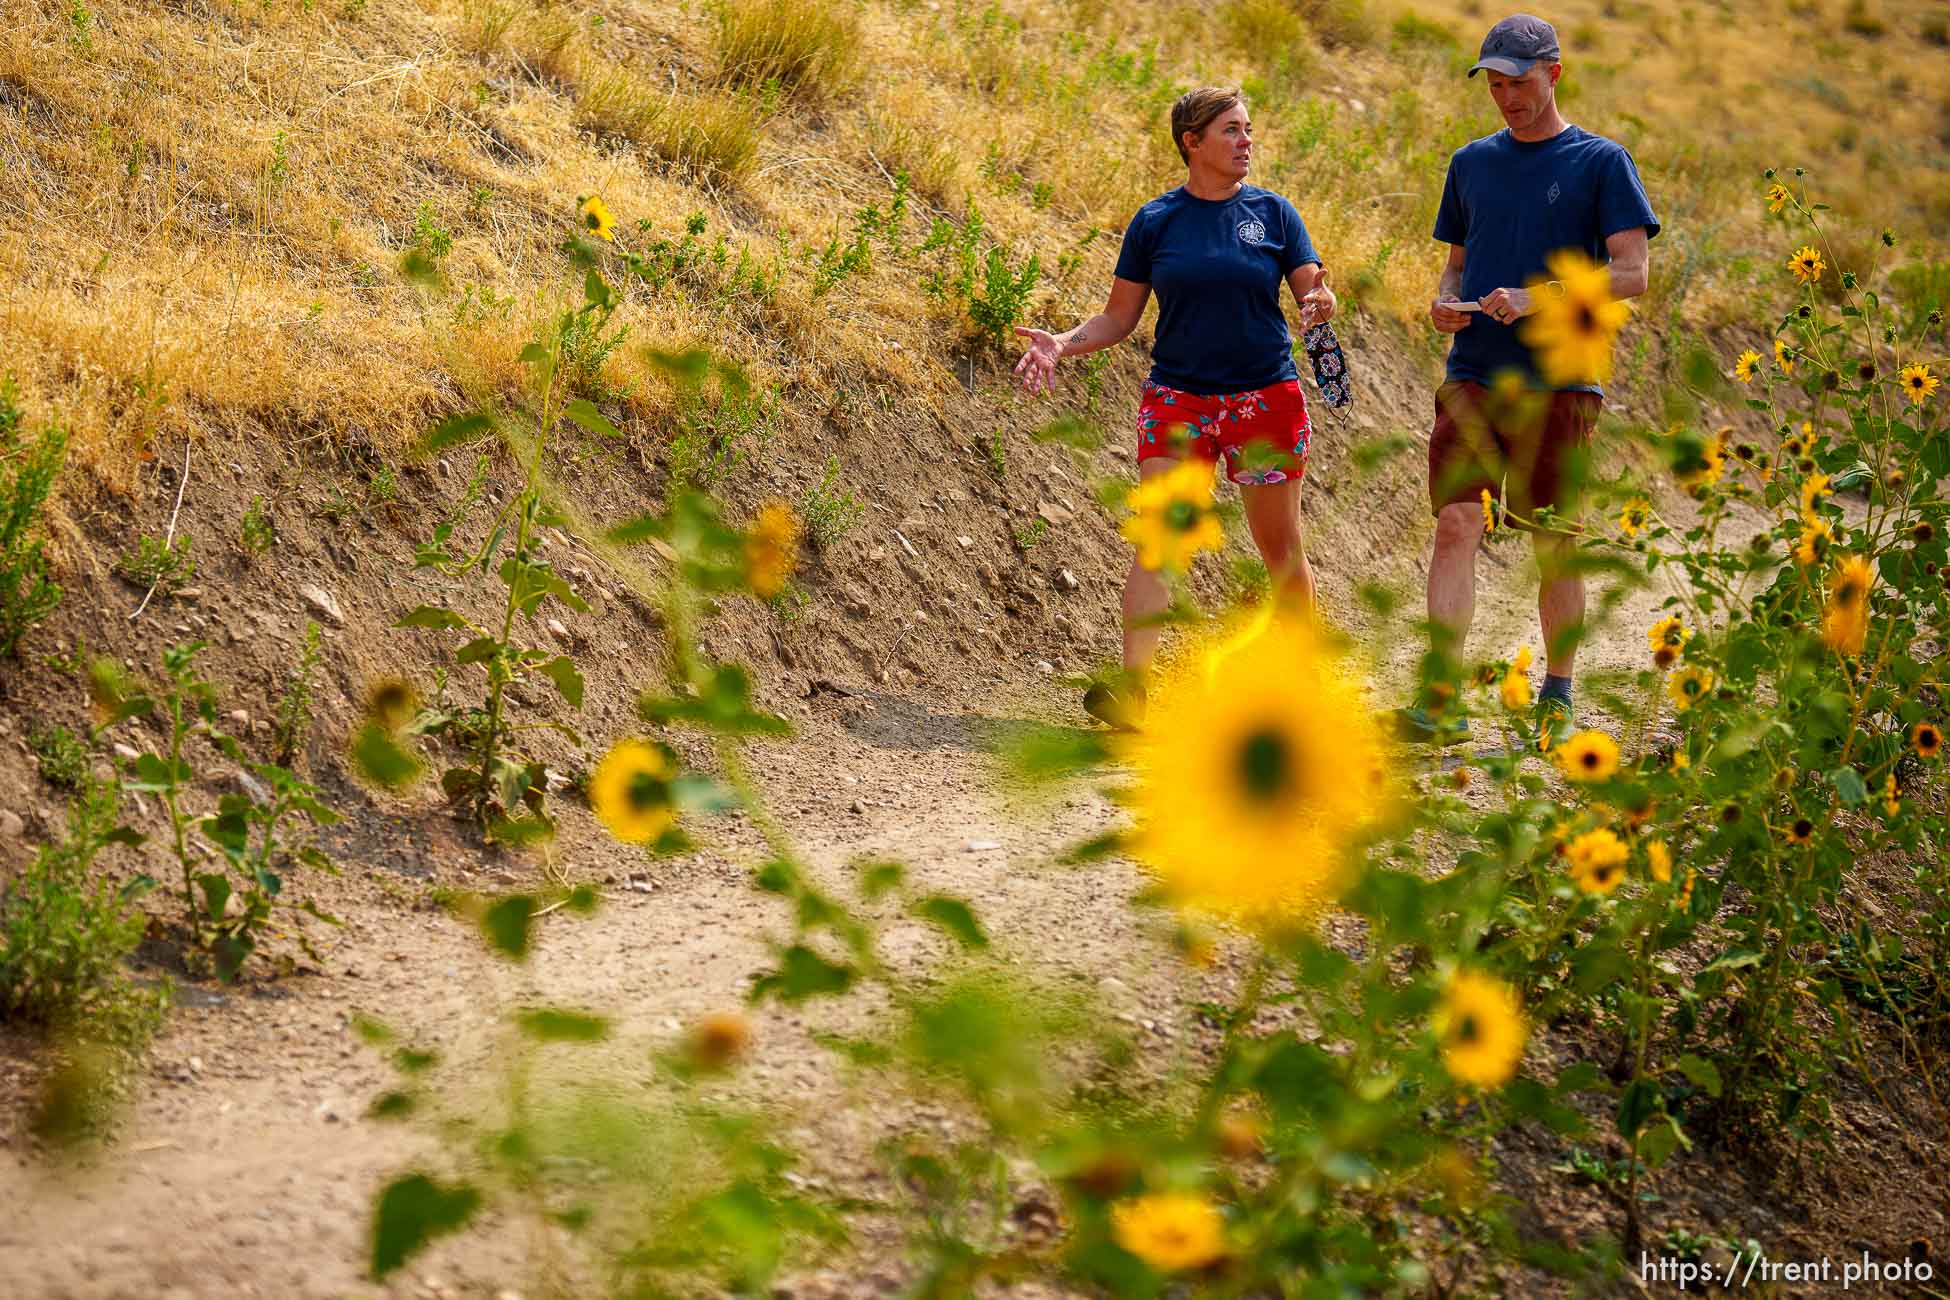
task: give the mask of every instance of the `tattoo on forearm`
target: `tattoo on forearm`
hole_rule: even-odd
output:
[[[1090,337],[1088,332],[1087,327],[1080,327],[1072,333],[1069,340],[1071,344],[1079,344],[1087,341]]]

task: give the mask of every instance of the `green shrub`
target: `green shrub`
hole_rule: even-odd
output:
[[[718,9],[717,42],[721,79],[732,86],[761,87],[771,82],[789,93],[843,88],[859,62],[861,35],[847,7],[825,0],[728,0]]]
[[[146,534],[139,537],[136,550],[126,554],[118,561],[117,570],[133,584],[146,590],[152,587],[166,595],[174,593],[193,578],[196,565],[190,554],[191,540],[189,534],[180,534],[168,539],[159,539]]]
[[[13,656],[26,632],[49,615],[61,600],[62,590],[51,578],[38,527],[39,516],[64,460],[66,434],[57,427],[48,427],[31,443],[22,438],[22,414],[12,380],[0,381],[0,656]]]
[[[88,776],[88,747],[80,738],[63,726],[57,724],[35,729],[29,736],[29,747],[35,758],[40,775],[49,785],[70,790],[81,790]]]
[[[129,1008],[141,1000],[124,975],[121,963],[140,941],[147,922],[134,903],[149,882],[138,876],[135,886],[119,889],[92,871],[96,856],[110,843],[138,843],[140,837],[116,824],[118,789],[114,785],[89,783],[69,810],[69,834],[61,843],[42,846],[28,870],[0,891],[0,1019],[76,1031],[125,1019]]]
[[[829,456],[820,479],[805,491],[800,501],[800,513],[805,526],[807,540],[814,548],[823,548],[839,540],[855,526],[864,513],[865,507],[852,492],[839,484],[839,467],[836,457]]]

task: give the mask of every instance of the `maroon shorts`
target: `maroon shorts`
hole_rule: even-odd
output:
[[[1146,380],[1137,417],[1138,462],[1158,457],[1183,458],[1189,456],[1215,462],[1223,458],[1230,481],[1242,484],[1271,484],[1302,479],[1312,433],[1306,403],[1297,379],[1240,393],[1207,396],[1188,393]]]
[[[1506,395],[1469,380],[1444,383],[1436,393],[1436,416],[1429,447],[1429,485],[1432,511],[1438,513],[1448,505],[1479,502],[1485,490],[1519,516],[1530,518],[1539,507],[1551,506],[1559,517],[1572,516],[1586,472],[1591,438],[1602,403],[1601,395],[1585,392],[1544,392],[1521,390]]]

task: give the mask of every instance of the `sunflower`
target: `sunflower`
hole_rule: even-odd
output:
[[[1221,1258],[1224,1252],[1224,1222],[1218,1210],[1207,1197],[1192,1192],[1161,1192],[1119,1202],[1111,1208],[1113,1234],[1117,1244],[1155,1270],[1164,1273],[1201,1268]]]
[[[1682,487],[1693,492],[1717,482],[1721,477],[1724,466],[1724,450],[1722,437],[1717,435],[1685,448],[1675,469]]]
[[[1619,527],[1626,537],[1635,538],[1646,528],[1652,509],[1646,498],[1636,497],[1627,501],[1622,509],[1617,521]]]
[[[688,1037],[687,1053],[692,1064],[702,1071],[717,1071],[727,1068],[743,1055],[749,1046],[752,1035],[750,1023],[745,1017],[735,1012],[719,1012],[705,1016],[694,1025]]]
[[[1793,359],[1788,353],[1784,340],[1777,337],[1773,342],[1774,355],[1777,366],[1785,375],[1792,376],[1795,368],[1795,363]]]
[[[1500,689],[1501,699],[1505,708],[1513,712],[1519,712],[1528,707],[1532,701],[1531,687],[1528,671],[1533,662],[1533,653],[1527,645],[1520,649],[1502,680]]]
[[[1862,556],[1847,556],[1841,563],[1832,579],[1823,619],[1822,640],[1828,647],[1844,655],[1860,655],[1865,645],[1868,621],[1868,597],[1874,578],[1870,563]]]
[[[1683,653],[1684,647],[1693,634],[1691,630],[1685,627],[1680,615],[1672,614],[1652,625],[1647,632],[1648,644],[1656,665],[1662,669],[1670,667]]]
[[[1668,691],[1677,711],[1685,711],[1705,696],[1715,683],[1715,676],[1711,670],[1698,665],[1689,665],[1673,675],[1668,682]]]
[[[1613,370],[1613,342],[1631,312],[1630,305],[1612,297],[1610,269],[1576,249],[1565,249],[1547,257],[1548,279],[1560,282],[1563,292],[1555,294],[1540,292],[1546,281],[1539,277],[1529,284],[1537,309],[1520,324],[1520,340],[1534,351],[1540,369],[1552,385],[1608,381]]]
[[[1909,401],[1913,404],[1920,405],[1934,394],[1940,382],[1931,372],[1927,364],[1918,363],[1903,368],[1899,374],[1899,383]]]
[[[800,526],[790,507],[783,502],[773,501],[761,508],[743,543],[746,585],[761,598],[770,599],[782,591],[797,562]]]
[[[1895,775],[1891,774],[1886,775],[1883,794],[1883,804],[1886,814],[1892,818],[1900,814],[1901,807],[1901,801],[1899,797],[1899,788]]]
[[[1819,250],[1811,246],[1804,246],[1796,251],[1787,262],[1787,267],[1800,282],[1811,284],[1818,280],[1826,268],[1826,264]]]
[[[1344,886],[1344,850],[1385,812],[1387,789],[1384,739],[1358,682],[1332,658],[1311,628],[1296,618],[1275,617],[1230,644],[1207,657],[1205,668],[1160,675],[1152,688],[1146,729],[1123,742],[1135,780],[1135,853],[1158,878],[1164,894],[1179,906],[1276,929],[1305,922]]]
[[[1736,360],[1734,373],[1737,380],[1744,384],[1750,383],[1761,361],[1759,352],[1749,349],[1742,352]]]
[[[1779,214],[1791,201],[1791,195],[1789,190],[1783,185],[1777,182],[1770,185],[1766,192],[1766,199],[1770,214]]]
[[[1697,875],[1697,869],[1689,868],[1676,901],[1676,906],[1682,911],[1689,911]]]
[[[1556,749],[1555,756],[1567,779],[1577,782],[1592,782],[1606,780],[1616,774],[1619,766],[1619,748],[1614,739],[1602,731],[1586,730],[1571,737]]]
[[[1501,1086],[1514,1076],[1523,1054],[1527,1034],[1517,993],[1501,979],[1461,970],[1451,977],[1433,1021],[1444,1067],[1451,1076],[1463,1084],[1491,1090]]]
[[[1645,853],[1650,873],[1655,882],[1669,883],[1672,875],[1672,860],[1669,848],[1661,839],[1646,842]]]
[[[1812,819],[1801,817],[1796,819],[1785,829],[1784,833],[1789,843],[1797,845],[1806,844],[1812,839],[1815,827]]]
[[[601,198],[595,195],[590,195],[580,201],[579,211],[581,223],[586,230],[607,241],[614,241],[615,219]]]
[[[1133,514],[1122,522],[1121,534],[1138,548],[1138,563],[1145,569],[1185,572],[1198,551],[1223,549],[1225,538],[1213,501],[1216,464],[1189,458],[1172,469],[1142,481],[1128,498]]]
[[[589,781],[588,795],[591,806],[613,837],[628,843],[648,843],[670,829],[677,819],[669,782],[676,775],[674,762],[662,746],[627,738],[613,746],[597,766]]]
[[[1495,503],[1489,489],[1483,489],[1480,494],[1480,504],[1486,533],[1493,533],[1497,525],[1497,515]]]
[[[1828,520],[1816,518],[1804,520],[1802,532],[1799,540],[1793,549],[1793,556],[1800,567],[1811,567],[1819,562],[1825,556],[1827,549],[1833,538],[1832,527]]]
[[[1941,750],[1943,742],[1942,732],[1936,724],[1929,722],[1919,722],[1913,726],[1910,735],[1910,743],[1919,757],[1929,759],[1937,757]]]
[[[1574,883],[1586,893],[1609,894],[1623,879],[1624,867],[1629,855],[1627,847],[1611,829],[1601,827],[1581,834],[1572,840],[1565,850],[1570,864],[1569,873]]]
[[[1801,489],[1801,512],[1804,518],[1813,518],[1816,506],[1822,498],[1830,494],[1830,476],[1823,473],[1816,473],[1809,476],[1803,483]]]

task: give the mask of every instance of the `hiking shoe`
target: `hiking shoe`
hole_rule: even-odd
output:
[[[1540,696],[1534,709],[1533,722],[1537,736],[1537,749],[1548,755],[1572,735],[1575,729],[1571,707],[1567,702],[1554,696]]]
[[[1407,706],[1395,710],[1387,719],[1395,738],[1409,743],[1430,744],[1448,746],[1467,742],[1472,738],[1468,719],[1460,717],[1438,717],[1423,706]]]
[[[1116,731],[1137,732],[1143,721],[1148,701],[1142,681],[1127,679],[1119,682],[1098,682],[1091,685],[1085,693],[1082,706],[1089,715]]]

